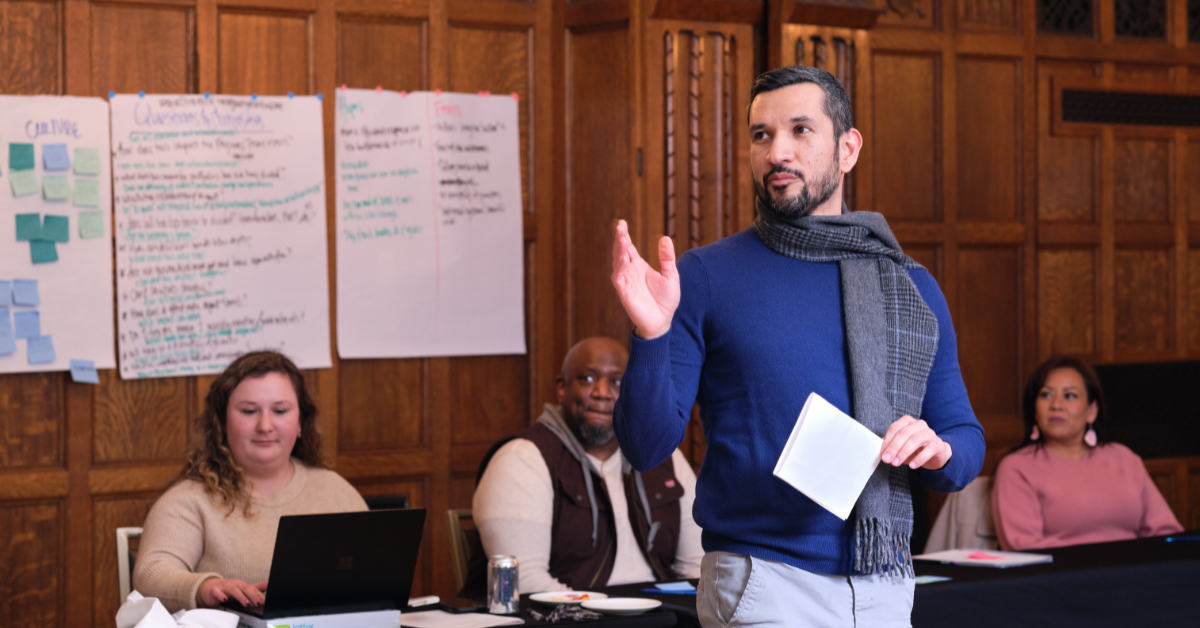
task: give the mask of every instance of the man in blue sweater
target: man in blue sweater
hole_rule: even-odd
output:
[[[636,253],[623,220],[615,230],[613,283],[635,328],[628,365],[613,421],[622,452],[636,469],[648,469],[667,459],[683,439],[693,403],[698,401],[708,447],[698,478],[694,518],[703,530],[704,559],[697,606],[703,626],[910,626],[914,582],[908,542],[912,531],[912,507],[907,471],[914,468],[924,485],[941,492],[959,491],[980,472],[984,453],[983,432],[972,411],[958,365],[955,334],[945,300],[932,275],[902,252],[881,214],[844,211],[841,183],[858,159],[863,137],[853,127],[849,100],[837,80],[822,70],[792,65],[761,74],[752,90],[748,118],[758,217],[750,229],[685,254],[676,264],[672,241],[664,237],[657,247],[662,270],[656,272]],[[813,391],[882,437],[881,462],[845,522],[771,474],[808,395]]]

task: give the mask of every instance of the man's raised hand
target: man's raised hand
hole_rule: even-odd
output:
[[[675,254],[672,240],[665,236],[660,240],[658,250],[662,272],[655,271],[638,253],[629,236],[628,226],[624,220],[619,220],[616,227],[613,250],[613,268],[612,281],[622,304],[635,327],[634,334],[643,339],[657,338],[667,332],[680,299],[680,281],[675,262]]]

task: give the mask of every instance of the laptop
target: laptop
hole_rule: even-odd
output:
[[[262,619],[401,609],[408,604],[426,515],[425,509],[406,509],[308,515],[286,516],[280,518],[265,604],[261,607],[245,607],[232,600],[223,603],[224,608]]]

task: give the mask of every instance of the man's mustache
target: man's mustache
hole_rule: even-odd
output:
[[[804,175],[801,171],[787,168],[781,165],[773,167],[773,168],[763,175],[762,182],[764,188],[773,187],[768,182],[769,177],[775,174],[782,173],[797,177],[801,181],[807,183],[807,181]]]

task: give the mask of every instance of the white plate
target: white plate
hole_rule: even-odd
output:
[[[595,592],[583,591],[558,591],[554,592],[546,592],[534,594],[530,596],[532,600],[549,606],[566,605],[577,605],[591,601],[603,600],[608,598],[607,594]],[[584,599],[578,599],[584,595],[588,597]]]
[[[600,600],[582,602],[583,608],[611,615],[634,615],[643,613],[656,608],[662,605],[662,601],[642,598],[612,598]]]

